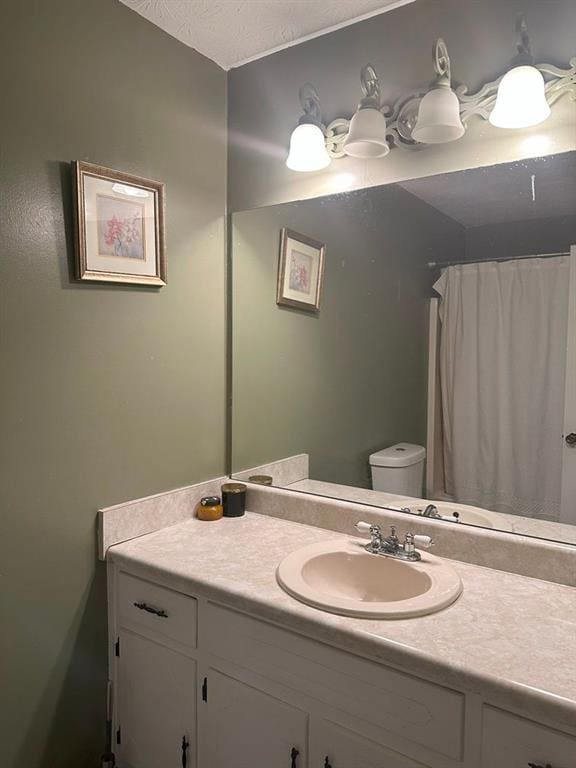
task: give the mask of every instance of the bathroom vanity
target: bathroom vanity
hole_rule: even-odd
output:
[[[359,535],[351,529],[350,536],[249,512],[245,517],[206,523],[193,519],[113,546],[108,550],[110,666],[114,705],[114,750],[120,768],[232,768],[527,768],[531,766],[576,767],[576,674],[572,660],[576,614],[574,588],[456,561],[450,563],[462,581],[464,591],[452,605],[431,615],[399,620],[360,619],[328,613],[296,601],[278,586],[275,569],[285,557],[305,546],[330,542],[353,544]]]

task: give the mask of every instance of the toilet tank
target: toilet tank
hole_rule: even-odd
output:
[[[408,443],[399,443],[370,455],[370,462],[372,478],[372,485],[374,490],[401,495],[421,497],[423,492],[424,466],[426,452],[424,447]]]

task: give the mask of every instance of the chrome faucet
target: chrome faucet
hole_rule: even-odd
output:
[[[428,504],[423,511],[422,509],[417,513],[420,515],[428,518],[454,522],[459,523],[460,521],[460,515],[458,511],[453,512],[451,517],[442,516],[439,511],[437,507],[433,504]]]
[[[430,536],[416,535],[410,532],[406,533],[404,541],[401,543],[397,535],[395,526],[391,526],[390,533],[387,537],[383,536],[380,526],[364,522],[358,522],[355,526],[356,530],[362,533],[369,533],[371,537],[371,541],[364,547],[366,551],[372,554],[389,556],[399,559],[411,561],[417,561],[421,560],[421,553],[416,549],[416,545],[426,549],[434,544]]]
[[[442,519],[442,517],[439,512],[437,507],[433,504],[428,504],[424,510],[421,513],[422,516],[431,518]]]

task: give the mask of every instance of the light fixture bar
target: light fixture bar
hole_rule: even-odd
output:
[[[419,104],[425,93],[421,89],[402,96],[391,106],[384,104],[381,108],[387,120],[387,137],[391,146],[409,151],[421,151],[426,149],[427,145],[421,144],[413,140],[412,133],[418,114]],[[504,75],[481,86],[477,92],[469,94],[467,85],[459,84],[454,89],[460,103],[460,116],[465,128],[472,117],[478,117],[487,121],[495,104],[498,87]],[[539,63],[534,65],[545,77],[545,91],[548,104],[552,106],[567,93],[576,102],[576,56],[570,59],[566,69],[547,63]],[[343,158],[344,154],[341,148],[346,136],[350,120],[340,116],[326,126],[326,142],[328,154],[334,159]]]
[[[458,110],[462,131],[473,117],[489,120],[496,104],[499,87],[506,76],[513,72],[515,67],[533,69],[543,77],[545,100],[550,107],[567,93],[576,102],[576,56],[570,59],[565,69],[546,63],[535,64],[532,57],[530,41],[525,18],[519,15],[516,28],[516,55],[511,63],[512,69],[495,80],[482,85],[475,93],[469,94],[467,86],[460,84],[451,89],[451,64],[446,45],[441,38],[436,41],[434,52],[434,68],[436,77],[431,90],[416,90],[402,96],[391,106],[381,102],[380,82],[373,66],[367,64],[362,70],[361,79],[364,96],[354,117],[358,117],[360,110],[377,110],[385,119],[385,138],[387,146],[412,151],[423,151],[431,142],[416,141],[413,132],[417,124],[421,102],[437,88],[446,87],[458,101]],[[300,170],[318,170],[328,165],[331,159],[339,159],[346,156],[345,146],[349,142],[352,120],[345,117],[338,117],[325,126],[321,122],[320,102],[316,91],[309,83],[300,89],[300,100],[303,111],[299,124],[292,134],[293,139],[300,126],[315,126],[316,131],[310,130],[306,138],[307,146],[314,144],[315,162]],[[444,141],[454,140],[457,130],[452,137],[448,132]],[[321,136],[326,150],[317,148]],[[291,147],[288,163],[289,167],[293,152]],[[440,98],[435,95],[434,100],[440,102]]]

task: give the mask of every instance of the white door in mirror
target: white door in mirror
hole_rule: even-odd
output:
[[[570,252],[569,293],[566,370],[565,377],[564,421],[564,434],[562,467],[560,521],[564,523],[576,524],[576,434],[575,430],[576,424],[576,260],[576,245],[573,245]]]

